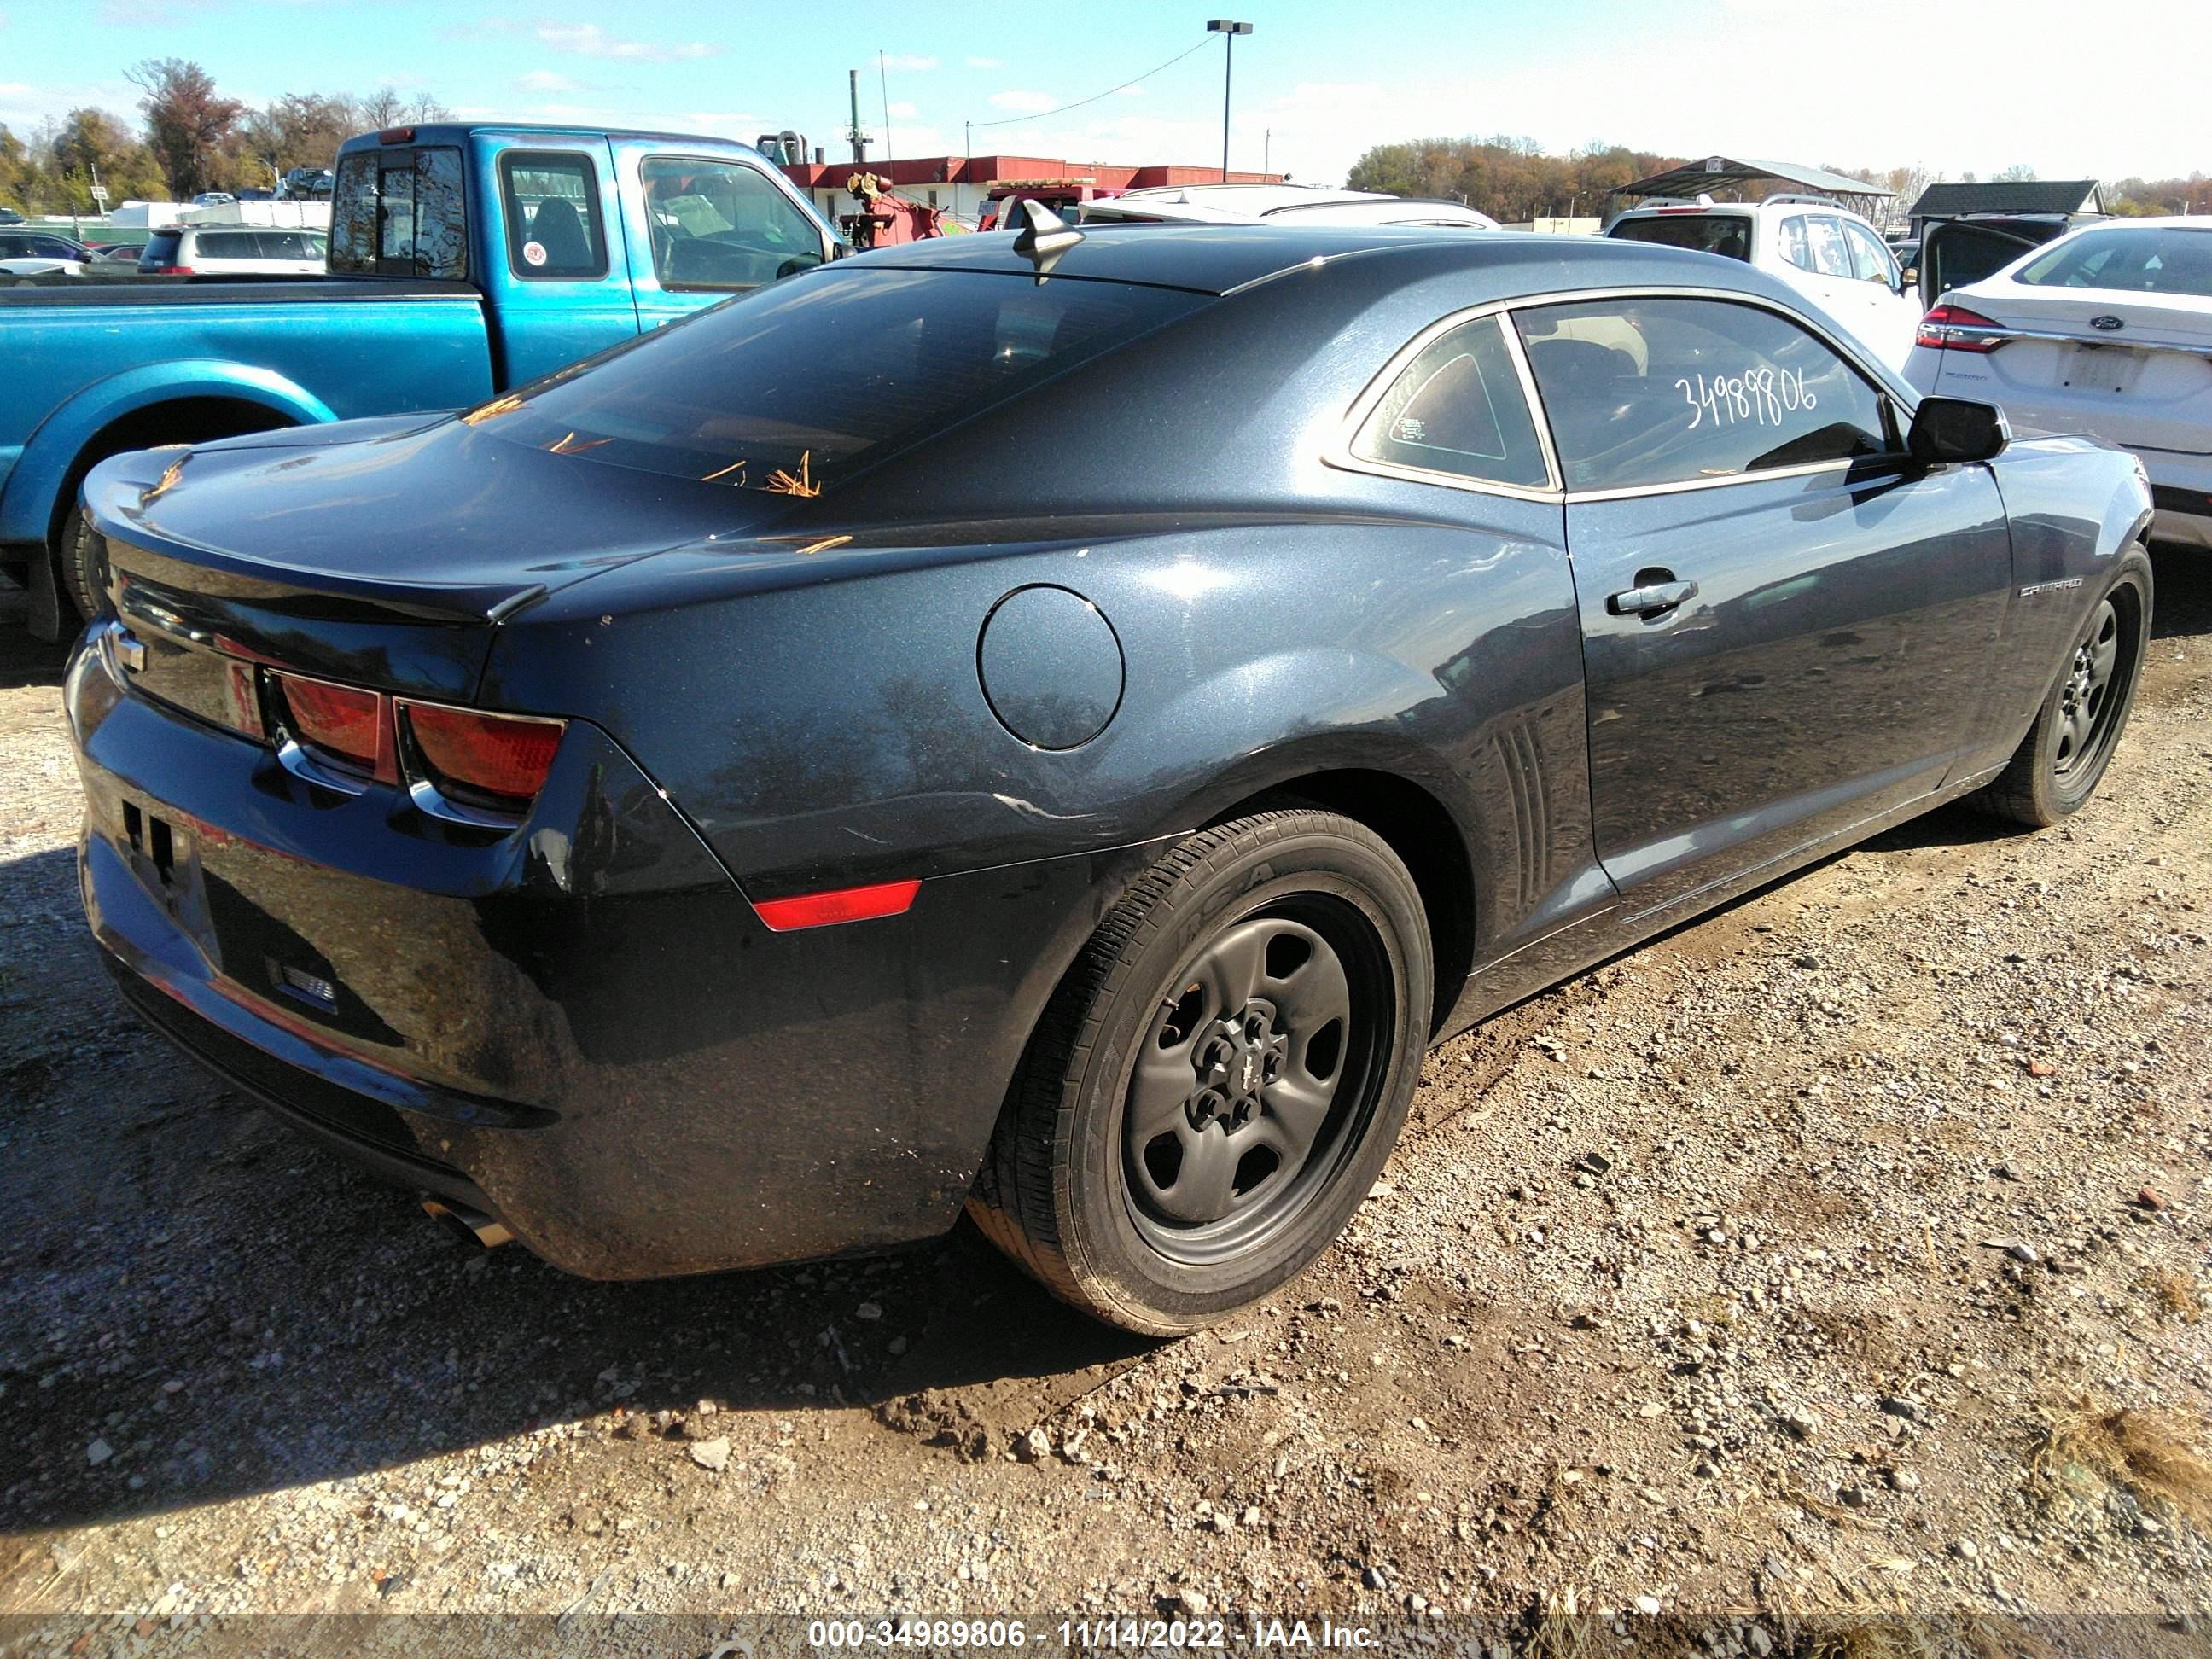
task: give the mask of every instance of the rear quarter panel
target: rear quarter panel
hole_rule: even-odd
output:
[[[1591,857],[1579,633],[1556,504],[1488,500],[1490,526],[1367,521],[1242,523],[1138,533],[1103,524],[1093,538],[979,548],[706,550],[662,554],[622,584],[655,583],[667,608],[593,611],[610,594],[591,583],[509,625],[487,669],[483,701],[512,708],[574,713],[606,725],[689,816],[754,898],[905,877],[933,877],[1130,845],[1200,825],[1237,803],[1308,773],[1372,769],[1413,781],[1450,814],[1473,857],[1477,958],[1504,954],[1610,894]],[[1126,675],[1119,708],[1102,735],[1064,751],[1034,748],[999,723],[978,677],[978,634],[1002,598],[1039,583],[1089,598],[1115,629]],[[790,562],[811,560],[816,580],[789,586]]]

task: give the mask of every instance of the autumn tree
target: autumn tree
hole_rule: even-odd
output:
[[[358,118],[353,100],[341,96],[293,94],[276,99],[264,109],[249,112],[238,124],[236,136],[240,149],[257,165],[254,183],[265,185],[292,167],[329,167],[344,140],[368,125]]]
[[[80,106],[41,131],[38,146],[52,182],[65,199],[59,204],[75,211],[95,211],[94,185],[104,186],[111,201],[158,196],[164,189],[161,168],[148,145],[117,116],[102,109]]]
[[[166,175],[171,192],[177,199],[186,200],[208,187],[223,164],[227,144],[245,106],[240,101],[220,95],[210,76],[198,64],[178,58],[145,59],[127,71],[127,77],[144,93],[139,106],[145,117],[149,146]]]
[[[1346,177],[1347,186],[1400,195],[1458,200],[1509,223],[1550,216],[1601,214],[1608,191],[1676,163],[1669,158],[1596,142],[1564,155],[1547,155],[1533,139],[1501,135],[1486,140],[1428,138],[1371,148],[1354,165]]]

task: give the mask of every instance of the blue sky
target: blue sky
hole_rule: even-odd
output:
[[[1288,168],[1296,178],[1332,183],[1369,143],[1412,137],[1515,132],[1559,148],[1601,139],[1692,155],[1715,151],[1856,166],[1922,164],[1952,176],[2025,162],[2050,176],[2212,171],[2212,127],[2201,117],[2203,64],[2212,61],[2212,6],[2118,0],[2089,11],[2069,0],[1428,0],[1355,6],[1340,0],[1245,0],[1234,14],[1256,25],[1237,46],[1231,165]],[[427,90],[462,114],[663,126],[738,137],[794,125],[842,159],[848,69],[862,69],[863,120],[901,155],[960,153],[973,121],[975,153],[1017,152],[1087,161],[1215,162],[1220,155],[1221,48],[1218,40],[1147,81],[1065,114],[985,128],[1110,88],[1201,41],[1208,9],[1155,3],[1042,7],[968,0],[830,5],[544,0],[530,7],[434,0],[0,0],[0,119],[21,131],[82,102],[131,113],[136,95],[122,72],[143,57],[198,59],[229,94],[256,102],[288,91]]]

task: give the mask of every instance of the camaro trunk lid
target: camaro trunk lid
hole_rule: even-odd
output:
[[[179,676],[205,677],[191,651],[257,659],[360,685],[453,702],[472,695],[500,620],[550,594],[699,535],[698,504],[682,486],[610,491],[602,470],[538,447],[501,441],[450,421],[362,441],[342,426],[320,434],[278,433],[192,449],[142,452],[105,463],[88,478],[85,496],[94,526],[106,539],[109,592],[123,623],[163,636],[135,683],[157,696],[186,690]],[[735,511],[731,529],[741,533],[769,508],[763,499],[754,514]]]

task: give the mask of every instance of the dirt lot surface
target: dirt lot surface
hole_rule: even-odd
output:
[[[1347,1238],[1276,1304],[1211,1334],[1157,1347],[1115,1336],[1056,1306],[965,1234],[896,1259],[619,1287],[568,1279],[516,1249],[482,1254],[230,1097],[128,1019],[91,955],[72,878],[77,792],[58,705],[58,653],[29,647],[0,602],[0,1613],[96,1615],[100,1631],[256,1609],[1044,1613],[1275,1611],[1530,1621],[1570,1606],[1633,1618],[1728,1609],[1773,1624],[1796,1613],[2121,1611],[2172,1619],[2212,1602],[2212,1487],[2187,1444],[2212,1400],[2212,561],[2160,556],[2158,630],[2132,726],[2100,797],[2068,828],[2021,836],[1954,808],[1913,823],[1571,983],[1433,1054],[1407,1136]]]

